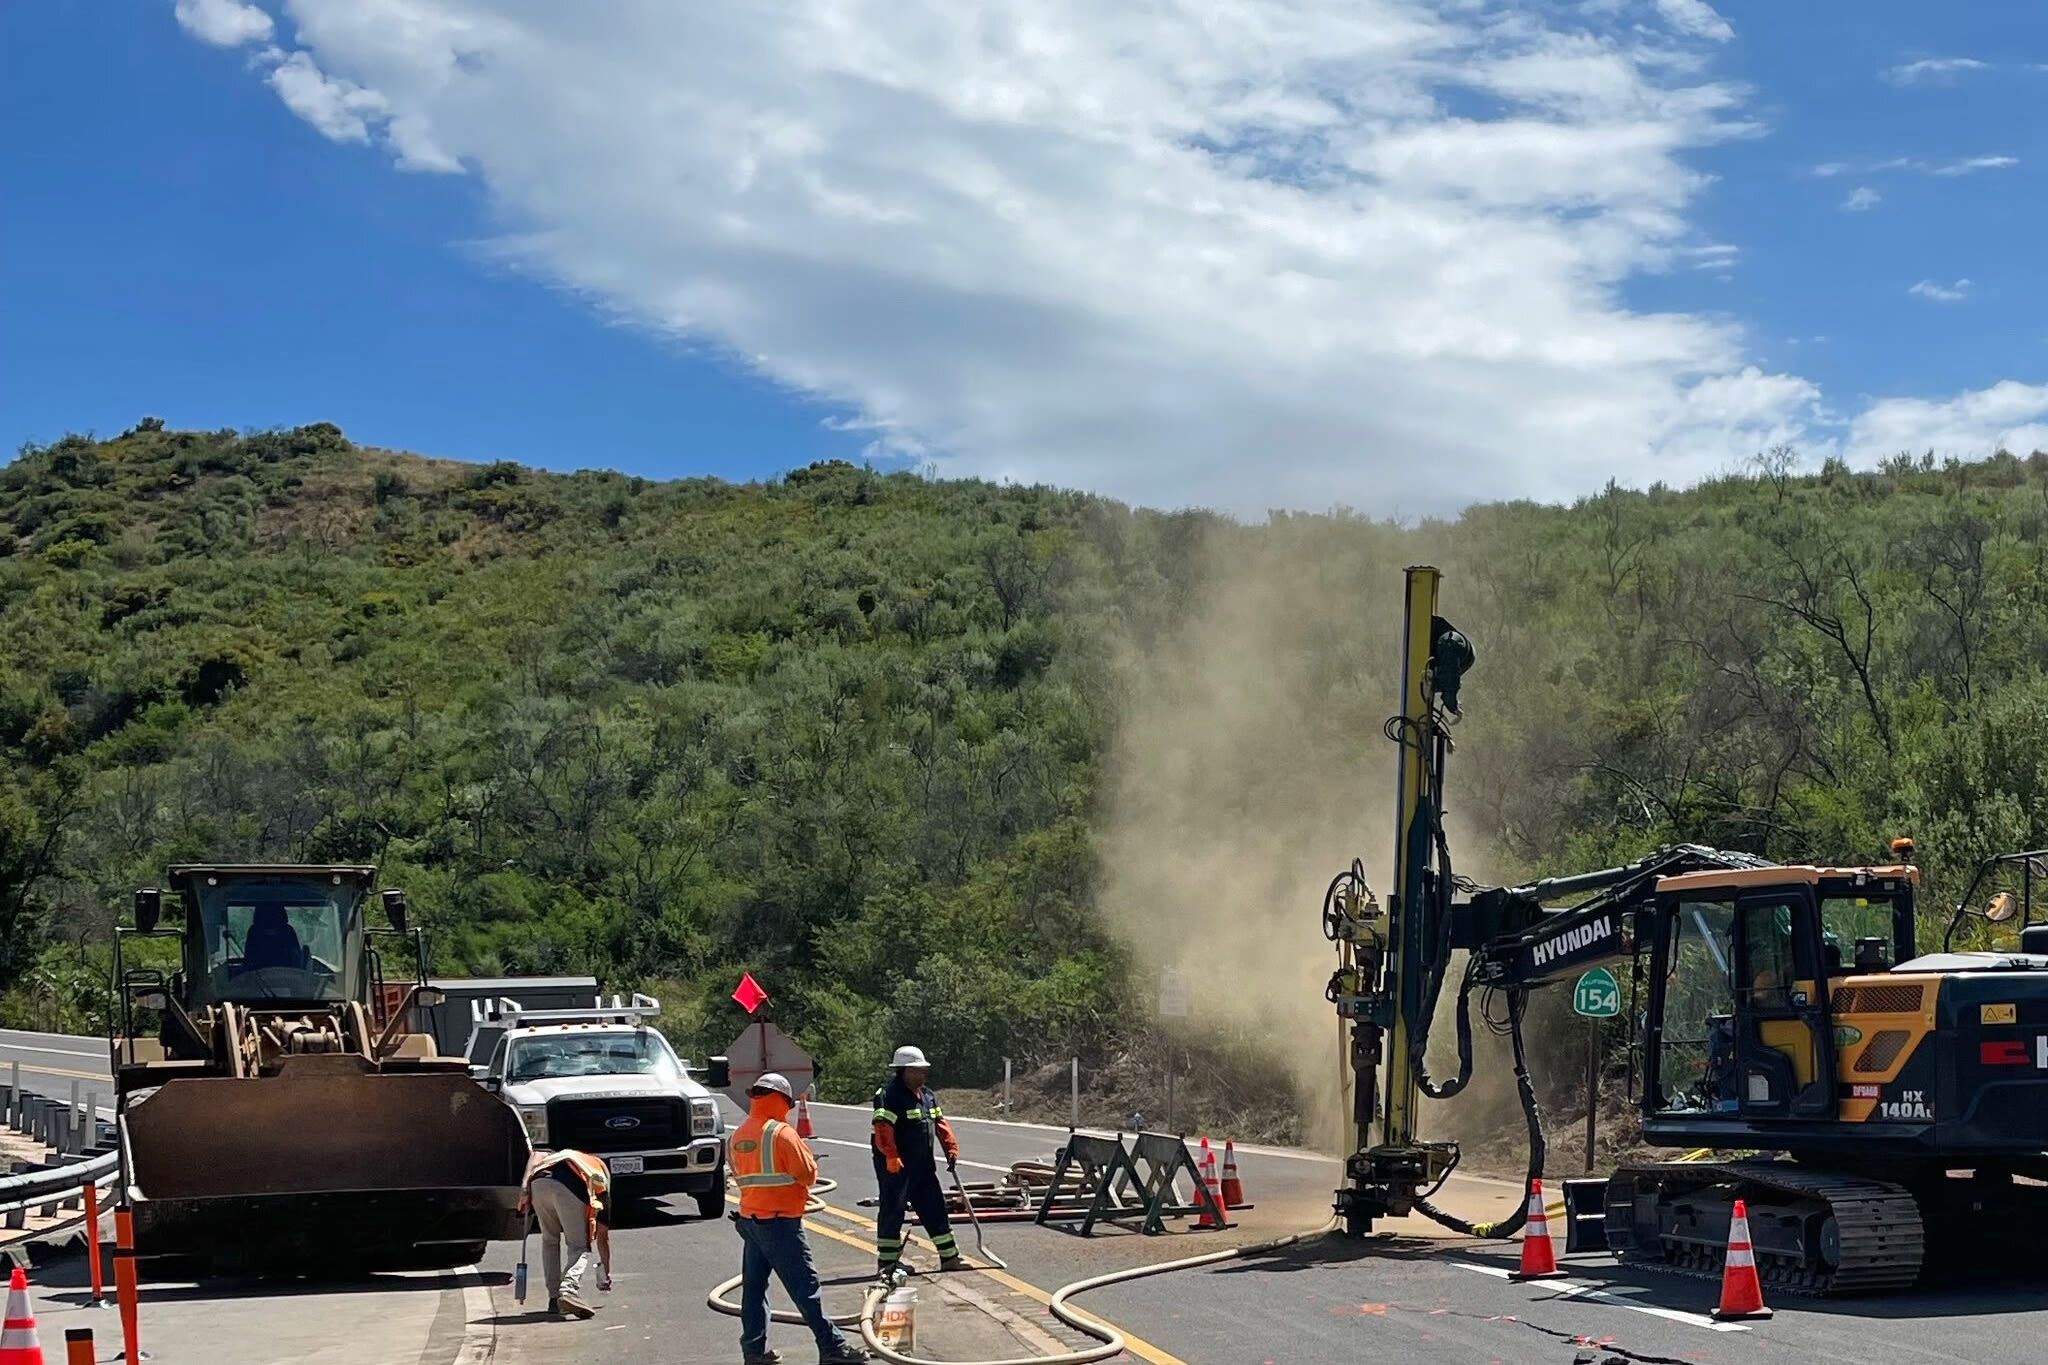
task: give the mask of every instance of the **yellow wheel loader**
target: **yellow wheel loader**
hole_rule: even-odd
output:
[[[166,888],[136,892],[134,927],[116,929],[112,1053],[125,1198],[133,1208],[137,1255],[223,1271],[333,1273],[449,1267],[473,1263],[491,1240],[519,1237],[517,1200],[531,1146],[516,1113],[471,1078],[464,1058],[439,1056],[431,1035],[410,1028],[412,1014],[433,1007],[420,933],[408,928],[404,895],[392,889],[380,894],[391,928],[367,926],[377,872],[368,866],[185,866],[170,868]],[[136,964],[148,939],[176,941],[155,966]],[[380,942],[407,963],[402,981],[386,981]],[[167,888],[182,912],[181,925],[161,928]]]

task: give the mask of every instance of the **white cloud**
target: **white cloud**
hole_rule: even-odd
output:
[[[2002,155],[1976,157],[1932,167],[1929,174],[1946,177],[1962,176],[1985,170],[2008,169],[2019,165],[2018,158]]]
[[[290,109],[332,140],[363,143],[369,141],[369,120],[382,118],[388,111],[383,97],[350,81],[326,75],[307,52],[300,51],[283,58],[272,68],[267,81]]]
[[[1749,132],[1737,90],[1701,75],[1710,34],[1691,6],[1615,0],[1553,28],[1549,3],[1443,6],[1416,0],[1165,0],[1140,8],[1070,0],[779,0],[761,5],[517,6],[498,0],[289,0],[299,50],[266,59],[279,96],[329,138],[383,144],[405,166],[477,174],[504,226],[484,249],[626,321],[701,342],[793,390],[834,403],[885,452],[929,455],[945,471],[1085,486],[1146,503],[1441,510],[1481,497],[1568,497],[1607,480],[1683,482],[1812,433],[1821,397],[1809,380],[1760,367],[1728,321],[1627,307],[1621,287],[1641,272],[1732,267],[1735,248],[1700,237],[1686,215],[1706,179],[1688,163],[1693,150]],[[1659,38],[1638,21],[1654,8],[1666,19]]]
[[[1890,399],[1875,404],[1854,421],[1846,447],[1851,458],[1866,464],[1902,452],[1917,454],[1930,450],[1938,455],[1980,459],[2000,449],[2023,455],[2048,448],[2048,385],[2031,385],[2009,380],[1941,402],[1914,399]]]
[[[1863,212],[1871,210],[1881,202],[1881,195],[1872,187],[1862,186],[1853,191],[1846,197],[1841,206],[1846,212]]]
[[[1813,168],[1812,175],[1821,178],[1830,178],[1839,176],[1846,173],[1852,169],[1847,163],[1837,162],[1831,162],[1818,165]]]
[[[1900,85],[1922,84],[1949,80],[1966,73],[1987,69],[1988,63],[1972,58],[1934,58],[1920,60],[1891,67],[1884,74],[1887,80]]]
[[[254,5],[235,0],[176,0],[174,13],[178,24],[203,41],[217,46],[234,47],[249,43],[268,41],[273,31],[273,21],[267,13]]]
[[[1734,36],[1734,28],[1705,0],[1657,0],[1657,9],[1675,29],[1690,36],[1725,42]]]
[[[1908,292],[1912,295],[1937,302],[1957,302],[1967,299],[1971,283],[1968,278],[1956,280],[1951,286],[1930,280],[1923,280],[1910,287]]]

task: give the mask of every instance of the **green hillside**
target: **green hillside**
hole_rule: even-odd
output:
[[[1445,610],[1478,645],[1453,783],[1464,867],[1498,876],[1599,865],[1675,836],[1791,856],[1869,860],[1895,832],[1914,833],[1939,903],[1985,852],[2048,843],[2048,457],[1794,477],[1783,454],[1692,491],[1608,492],[1569,508],[1485,504],[1453,523],[1401,527],[1340,513],[1241,526],[1202,514],[1140,513],[1085,495],[821,465],[748,486],[437,462],[353,446],[329,424],[257,434],[177,432],[150,421],[114,440],[63,439],[0,471],[0,951],[6,1023],[87,1027],[103,1004],[104,940],[128,893],[175,859],[367,860],[409,890],[443,971],[582,971],[663,994],[679,1035],[722,1040],[742,1017],[724,996],[748,967],[825,1064],[828,1092],[858,1087],[897,1038],[920,1038],[949,1078],[982,1084],[1019,1061],[1118,1057],[1145,1043],[1150,947],[1117,908],[1132,810],[1165,796],[1209,798],[1156,829],[1314,809],[1370,860],[1384,856],[1389,830],[1322,794],[1374,799],[1384,769],[1399,566],[1430,558],[1448,570]],[[1248,680],[1258,688],[1257,741],[1230,745],[1174,708],[1216,702]],[[1307,903],[1226,906],[1261,934],[1265,916],[1311,925],[1327,862],[1300,867]],[[1171,761],[1141,782],[1120,740],[1143,713]],[[1259,1047],[1256,1029],[1205,1042]]]

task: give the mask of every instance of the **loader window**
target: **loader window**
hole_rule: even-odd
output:
[[[1698,902],[1682,904],[1673,918],[1665,984],[1663,1025],[1658,1054],[1658,1084],[1662,1109],[1681,1113],[1721,1109],[1733,1066],[1734,983],[1731,970],[1734,907],[1727,903]]]
[[[205,1000],[251,1003],[267,1000],[329,1001],[358,998],[361,892],[357,887],[307,879],[222,884],[201,888],[200,917],[205,953]]]

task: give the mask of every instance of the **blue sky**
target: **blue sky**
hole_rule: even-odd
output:
[[[1865,463],[1903,443],[1980,456],[2000,441],[2048,441],[2048,319],[2041,314],[2048,6],[1503,0],[1490,27],[1402,0],[1185,0],[1201,25],[1075,3],[989,3],[977,25],[939,1],[866,6],[858,33],[809,0],[773,24],[688,6],[566,11],[478,0],[39,0],[0,8],[0,436],[12,443],[123,429],[146,412],[200,428],[334,420],[358,440],[468,459],[749,478],[833,455],[1081,485],[1156,505],[1357,507],[1406,514],[1491,496],[1568,497],[1606,482],[1698,478],[1779,439]]]

